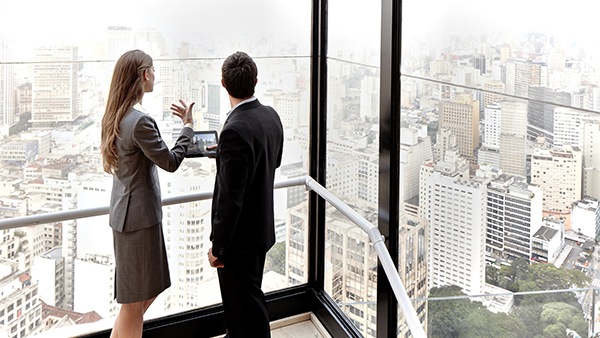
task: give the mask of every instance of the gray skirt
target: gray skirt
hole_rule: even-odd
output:
[[[113,237],[115,260],[115,300],[120,304],[144,301],[157,296],[171,285],[169,270],[164,238],[161,224],[133,232],[118,232],[113,230]]]

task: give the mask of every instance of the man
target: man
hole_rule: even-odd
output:
[[[228,91],[231,107],[222,130],[217,148],[216,163],[217,171],[213,196],[212,213],[212,231],[210,237],[212,248],[208,250],[209,263],[217,269],[225,315],[228,338],[257,338],[270,337],[269,321],[264,294],[261,287],[266,254],[275,242],[273,200],[273,189],[275,170],[281,163],[283,143],[283,128],[277,112],[272,108],[261,104],[253,94],[257,80],[257,67],[251,57],[242,52],[236,52],[227,58],[222,65],[222,85]]]

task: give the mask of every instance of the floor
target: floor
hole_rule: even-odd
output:
[[[270,324],[272,329],[271,334],[272,338],[331,338],[331,337],[313,314],[307,313],[276,321]]]
[[[275,321],[271,323],[271,338],[332,338],[312,313],[306,313]],[[218,336],[219,338],[223,336]]]

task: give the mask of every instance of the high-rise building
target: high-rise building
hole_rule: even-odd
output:
[[[131,27],[119,26],[109,26],[107,29],[105,53],[105,59],[108,61],[102,65],[101,70],[103,72],[103,76],[99,77],[104,88],[104,92],[108,93],[109,86],[116,61],[125,52],[134,48],[134,39]]]
[[[571,93],[549,88],[542,85],[538,86],[530,86],[527,93],[529,98],[527,115],[528,125],[528,137],[533,140],[538,136],[543,135],[552,145],[554,141],[554,110],[560,105],[571,105]]]
[[[304,283],[308,280],[308,265],[306,264],[308,257],[308,238],[309,232],[308,230],[307,203],[302,203],[289,209],[288,214],[286,256],[287,257],[285,271],[287,279],[289,285],[298,285]]]
[[[484,108],[492,104],[497,104],[503,101],[506,98],[502,95],[505,91],[505,85],[503,82],[496,80],[491,80],[484,83],[484,88],[486,91],[483,95],[483,100]]]
[[[472,63],[474,68],[479,70],[479,74],[482,75],[482,74],[486,74],[487,69],[486,58],[485,54],[479,54],[471,57]]]
[[[577,146],[585,150],[583,142],[583,124],[585,119],[590,124],[594,121],[600,121],[600,114],[572,109],[571,108],[557,107],[554,111],[554,146],[572,145]],[[593,150],[593,142],[589,145]],[[600,140],[596,140],[598,143]]]
[[[368,148],[356,153],[356,157],[358,161],[357,174],[357,193],[356,200],[362,202],[371,207],[375,207],[377,205],[379,189],[377,183],[379,163],[378,160],[378,156],[374,156],[377,148],[372,146]]]
[[[360,95],[360,116],[361,120],[367,119],[370,120],[376,120],[379,116],[379,76],[366,76],[361,80]],[[298,117],[307,115],[305,114],[298,114]]]
[[[14,65],[9,62],[0,62],[0,137],[9,136],[9,127],[13,126],[16,121],[17,107],[15,99],[16,99],[16,89]],[[4,37],[0,33],[0,60],[5,60],[9,61],[12,59],[11,54],[13,50],[9,46]]]
[[[348,223],[344,216],[330,208],[328,212],[328,216],[326,260],[328,261],[325,280],[329,281],[325,287],[335,302],[346,307],[345,311],[365,337],[375,337],[376,327],[375,323],[371,320],[375,314],[369,303],[375,301],[377,262],[376,252],[369,243],[368,235],[355,225]],[[403,214],[401,228],[399,234],[400,240],[405,244],[398,253],[398,258],[402,263],[398,268],[401,279],[409,297],[425,298],[427,293],[427,222],[419,217]],[[425,301],[419,301],[415,307],[420,318],[426,318],[426,310]],[[376,218],[375,208],[365,211],[367,220],[374,222]],[[405,325],[402,332],[401,336],[408,335],[408,329]]]
[[[374,337],[373,333],[367,333],[369,328],[374,329],[374,323],[369,319],[375,315],[373,308],[366,305],[369,301],[375,301],[374,294],[368,290],[376,290],[377,256],[369,243],[368,235],[359,228],[352,224],[336,213],[330,213],[326,236],[329,246],[326,251],[326,259],[329,263],[325,273],[329,282],[325,284],[325,289],[335,302],[344,306],[346,311],[353,322],[357,323],[357,327],[365,337]]]
[[[456,137],[457,144],[460,155],[464,156],[471,164],[476,164],[476,149],[479,148],[479,103],[468,94],[461,94],[456,100],[450,101],[445,100],[440,102],[439,130],[446,128],[451,130]]]
[[[326,178],[329,190],[337,196],[351,200],[355,200],[358,195],[358,186],[357,182],[358,168],[359,164],[355,158],[351,157],[344,153],[340,152],[332,152],[327,162],[327,178]]]
[[[582,126],[582,133],[581,137],[582,141],[583,164],[583,195],[592,197],[596,199],[600,199],[600,121],[594,120],[584,120]]]
[[[520,59],[508,59],[506,62],[506,73],[505,77],[506,91],[507,94],[527,98],[529,93],[529,86],[545,86],[547,82],[547,67],[544,63],[531,61]]]
[[[78,86],[77,79],[79,67],[78,58],[78,48],[71,46],[53,46],[51,47],[40,47],[35,50],[35,55],[36,63],[33,67],[32,102],[32,121],[35,127],[37,125],[44,127],[58,125],[73,122],[80,114],[78,100]]]
[[[502,102],[501,107],[501,128],[499,141],[500,163],[500,167],[505,174],[523,176],[527,176],[527,156],[529,153],[529,148],[527,142],[527,124],[526,120],[527,104],[525,101],[517,101],[512,100]]]
[[[289,92],[285,93],[281,92],[273,97],[273,107],[280,116],[283,127],[286,129],[296,130],[300,127],[307,126],[306,121],[302,121],[301,119],[305,114],[300,113],[306,109],[306,108],[303,104],[302,96],[300,92]]]
[[[433,152],[431,142],[424,124],[421,129],[416,125],[411,127],[404,127],[401,129],[400,154],[400,201],[418,206],[419,186],[419,176],[421,164],[426,160],[433,161]]]
[[[498,150],[500,145],[499,143],[501,130],[502,112],[500,105],[491,103],[485,107],[484,120],[484,135],[482,143],[482,147]]]
[[[134,37],[131,27],[119,26],[109,26],[107,31],[107,35],[106,54],[107,59],[116,61],[122,54],[131,49],[133,49]]]
[[[559,218],[564,218],[566,229],[570,230],[570,216],[572,203],[581,199],[582,165],[582,157],[581,150],[575,146],[565,146],[560,148],[546,149],[540,147],[534,148],[531,160],[531,183],[540,186],[543,192],[543,209],[545,215],[553,215]]]
[[[206,111],[203,115],[203,119],[207,124],[209,130],[215,130],[221,132],[222,124],[225,120],[225,115],[230,107],[228,100],[224,100],[224,96],[227,93],[223,93],[224,90],[220,84],[214,83],[206,83]]]
[[[42,313],[41,309],[42,305],[38,292],[38,284],[33,282],[29,274],[19,271],[15,262],[2,260],[0,263],[0,293],[2,297],[0,300],[0,322],[3,328],[6,328],[7,337],[24,337],[33,336],[40,332],[43,328],[41,324]]]
[[[164,292],[164,311],[173,312],[185,311],[207,305],[202,296],[203,290],[201,286],[205,281],[216,278],[216,271],[209,266],[205,253],[209,249],[205,246],[209,241],[211,214],[210,200],[194,201],[185,206],[179,205],[163,207],[163,229],[168,257],[171,282],[171,287]],[[200,167],[190,165],[184,162],[178,170],[177,175],[164,172],[160,176],[161,189],[163,198],[203,191],[210,191],[214,185],[214,163]],[[155,310],[161,307],[158,302]]]
[[[41,255],[35,257],[33,263],[31,276],[33,281],[38,284],[38,291],[40,299],[45,303],[49,305],[64,308],[65,304],[64,273],[64,258],[60,247],[54,247]]]
[[[444,161],[437,164],[427,163],[422,165],[420,181],[422,192],[420,196],[419,214],[429,222],[429,246],[428,263],[429,287],[439,287],[447,285],[455,285],[460,287],[468,294],[481,294],[484,288],[485,280],[486,202],[488,178],[476,176],[472,179],[469,178],[469,166],[465,160],[448,152]]]
[[[443,161],[446,155],[446,152],[450,150],[458,152],[458,148],[457,144],[456,135],[448,128],[439,128],[436,137],[436,141],[433,147],[434,162]]]
[[[500,258],[506,258],[510,260],[520,257],[529,260],[532,256],[532,238],[542,225],[542,193],[540,188],[527,184],[525,177],[502,174],[495,178],[489,183],[487,193],[487,217],[486,226],[487,230],[486,251]]]
[[[427,257],[429,237],[429,226],[426,220],[413,215],[403,214],[400,219],[401,221],[399,235],[399,239],[400,243],[405,243],[399,249],[398,260],[403,264],[399,264],[398,271],[409,298],[426,298],[428,293],[428,261]],[[421,322],[427,322],[427,302],[422,300],[414,302],[414,307]],[[397,336],[404,337],[408,336],[408,328],[405,324]],[[405,322],[401,318],[399,322]]]
[[[74,264],[74,298],[73,311],[84,313],[94,311],[104,318],[114,317],[117,313],[118,307],[114,294],[115,276],[115,264],[113,256],[88,254],[84,256],[76,258]]]

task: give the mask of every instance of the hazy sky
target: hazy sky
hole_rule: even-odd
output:
[[[82,34],[106,34],[106,27],[112,25],[128,26],[138,28],[156,28],[166,33],[181,32],[213,32],[217,31],[245,33],[249,31],[260,32],[286,33],[299,24],[310,25],[310,2],[305,2],[268,0],[260,1],[234,0],[206,0],[200,1],[178,0],[100,0],[96,1],[80,0],[0,0],[0,31],[36,40],[78,37]]]
[[[495,30],[527,32],[535,31],[549,33],[553,35],[562,37],[577,36],[585,38],[597,37],[594,27],[597,19],[596,2],[592,0],[551,1],[545,0],[505,0],[501,1],[461,0],[446,1],[442,0],[403,0],[403,28],[413,33],[428,31],[432,31],[452,33],[459,33]]]
[[[312,0],[134,0],[0,0],[0,32],[17,38],[13,42],[22,51],[33,45],[84,44],[93,44],[105,39],[108,26],[127,26],[135,29],[154,28],[164,33],[171,45],[178,45],[178,39],[194,43],[208,34],[207,44],[218,43],[219,38],[245,41],[254,43],[242,36],[270,36],[276,39],[276,43],[300,43],[299,55],[308,55],[310,51],[311,8]],[[339,56],[336,50],[343,49],[351,51],[346,57],[352,57],[352,51],[378,50],[380,45],[380,29],[381,3],[377,0],[329,0],[329,50],[335,56]]]

